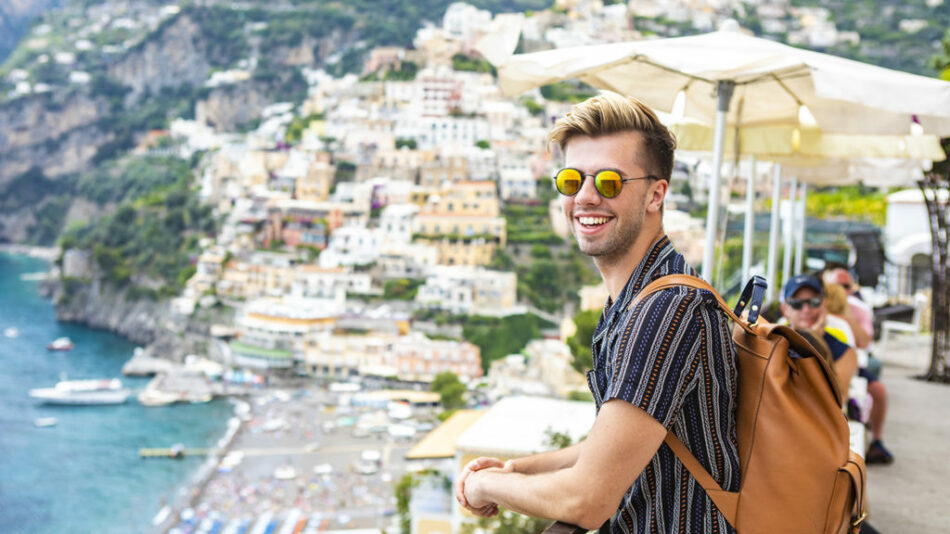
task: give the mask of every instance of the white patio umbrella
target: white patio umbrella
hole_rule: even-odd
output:
[[[572,77],[594,86],[634,96],[660,111],[672,111],[678,98],[684,105],[675,114],[715,125],[712,178],[702,276],[711,280],[719,207],[720,171],[726,127],[776,124],[799,125],[802,116],[812,119],[823,132],[866,134],[906,134],[915,120],[927,133],[950,136],[950,83],[865,64],[833,56],[794,48],[777,42],[745,35],[732,23],[719,31],[702,35],[560,49],[511,56],[497,65],[502,92],[513,94]]]

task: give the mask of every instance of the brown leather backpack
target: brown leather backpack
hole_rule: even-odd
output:
[[[733,320],[738,374],[737,410],[736,417],[741,479],[739,492],[725,492],[680,440],[670,431],[664,440],[704,489],[738,534],[765,534],[857,533],[867,516],[865,467],[863,458],[850,450],[848,424],[841,408],[841,394],[831,368],[813,347],[792,329],[757,320],[767,284],[761,277],[754,277],[746,287],[735,310],[731,310],[718,293],[706,281],[687,275],[669,275],[651,282],[635,298],[634,303],[657,291],[682,286],[708,290],[716,297],[722,310]],[[570,532],[570,526],[556,523],[548,532]],[[749,310],[748,320],[738,317],[747,306]],[[791,349],[800,357],[791,357]]]
[[[850,450],[849,430],[833,370],[814,348],[791,328],[757,321],[766,285],[764,280],[757,276],[747,285],[735,310],[730,309],[712,286],[698,278],[685,275],[670,275],[652,282],[637,295],[637,301],[659,290],[683,285],[707,290],[716,296],[723,311],[733,320],[738,372],[737,427],[741,480],[739,493],[723,491],[680,440],[669,432],[665,441],[703,487],[731,525],[741,534],[760,533],[856,533],[867,516],[865,497],[865,466],[862,458]],[[748,321],[737,316],[748,306]],[[790,357],[790,348],[801,358]]]

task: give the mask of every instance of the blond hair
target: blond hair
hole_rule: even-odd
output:
[[[662,124],[652,109],[633,97],[625,97],[611,91],[603,91],[598,95],[575,105],[566,115],[558,120],[548,135],[548,143],[555,142],[563,152],[572,137],[583,135],[593,137],[628,131],[640,132],[642,141],[642,156],[646,157],[650,166],[649,172],[661,179],[669,181],[672,173],[676,140],[672,132]]]
[[[823,283],[827,311],[834,315],[844,315],[848,307],[848,296],[843,286],[835,283]]]

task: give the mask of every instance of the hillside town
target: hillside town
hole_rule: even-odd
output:
[[[258,115],[236,124],[207,101],[199,101],[190,115],[136,137],[129,158],[174,158],[194,164],[193,190],[220,224],[212,236],[201,236],[181,293],[168,297],[159,328],[179,342],[138,349],[125,369],[131,375],[157,375],[137,399],[147,407],[236,396],[236,419],[186,492],[162,504],[148,530],[155,532],[279,532],[478,532],[492,529],[457,505],[447,484],[472,459],[487,455],[510,459],[583,440],[596,415],[573,340],[578,313],[596,319],[609,295],[589,260],[574,247],[552,179],[562,156],[548,145],[547,134],[556,120],[597,89],[566,81],[512,97],[503,94],[493,70],[513,53],[711,31],[736,14],[754,18],[761,32],[807,47],[860,46],[859,32],[837,28],[829,8],[793,6],[789,0],[692,2],[560,0],[547,11],[496,14],[462,2],[451,3],[442,19],[419,28],[411,47],[381,46],[366,50],[359,73],[340,74],[331,68],[348,60],[338,50],[321,59],[326,68],[299,67],[307,88],[302,102],[267,102]],[[183,6],[130,1],[63,10],[69,33],[48,24],[35,24],[25,41],[26,56],[14,57],[0,84],[3,106],[59,91],[90,87],[100,81],[81,67],[104,64],[110,73],[142,67],[121,61],[125,52],[147,46],[149,34],[175,23]],[[696,208],[707,201],[710,164],[705,157],[678,154],[663,215],[664,231],[690,264],[703,258],[705,228]],[[502,324],[527,317],[534,328],[519,348],[487,354],[468,326]],[[255,78],[259,58],[248,56],[209,70],[200,91],[229,91]],[[95,280],[103,274],[95,250],[65,249],[55,271],[60,280]],[[161,295],[161,281],[133,272],[132,281]],[[240,31],[252,37],[266,32],[268,23],[248,21]],[[903,32],[921,31],[928,21],[908,18],[899,23]],[[142,84],[121,97],[130,100],[161,88]],[[177,445],[151,454],[172,457],[194,454]],[[771,192],[771,185],[760,181],[757,193]],[[537,260],[551,269],[528,269]],[[888,228],[895,242],[906,237]]]

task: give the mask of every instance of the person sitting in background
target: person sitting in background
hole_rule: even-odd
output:
[[[830,349],[824,340],[822,334],[809,329],[800,328],[795,331],[800,335],[811,345],[812,345],[833,370],[834,368],[834,360]],[[838,387],[839,392],[842,392],[842,397],[846,397],[846,389],[842,389],[842,384],[835,372],[834,379]],[[846,402],[845,398],[842,402]]]
[[[867,380],[867,391],[872,400],[869,421],[872,440],[865,458],[867,464],[877,463],[888,464],[893,462],[893,456],[883,445],[882,438],[888,403],[886,388],[876,375],[868,370],[866,363],[868,359],[867,349],[871,336],[855,315],[854,296],[848,294],[848,289],[856,286],[848,270],[836,268],[825,272],[825,284],[830,323],[834,317],[839,317],[838,324],[828,324],[833,328],[828,331],[840,340],[853,345],[863,352],[864,365],[860,366],[858,375]],[[828,279],[845,281],[845,283],[829,282]]]
[[[827,310],[825,306],[823,285],[819,279],[813,275],[803,274],[791,278],[783,287],[781,310],[790,327],[797,330],[804,329],[819,333],[831,352],[835,373],[841,386],[846,390],[857,370],[857,354],[854,349],[825,331],[826,326]]]
[[[855,347],[864,350],[868,350],[874,334],[873,321],[873,309],[861,299],[859,286],[854,279],[851,273],[845,266],[833,263],[828,263],[822,273],[822,280],[824,284],[835,284],[841,287],[844,291],[849,312],[841,315],[848,321],[855,335]]]

